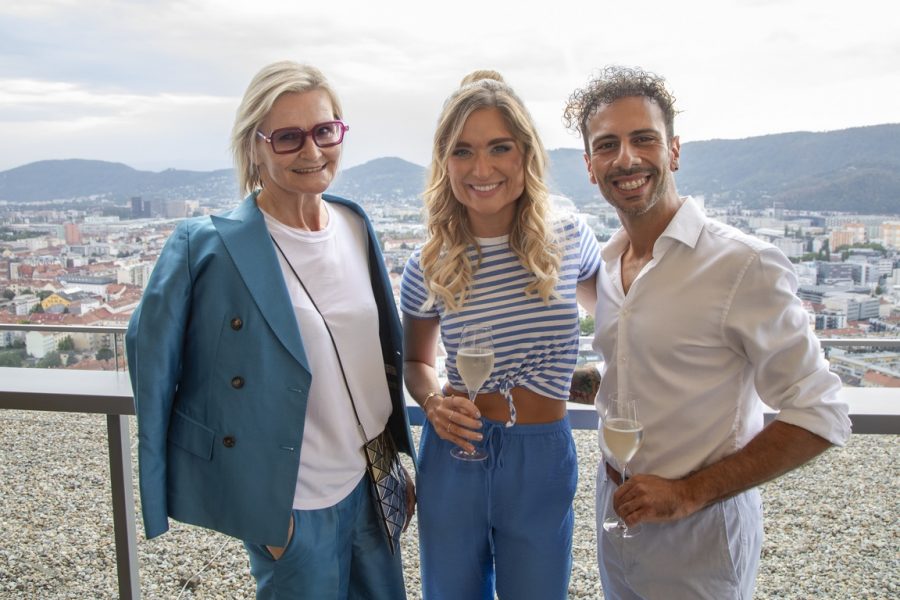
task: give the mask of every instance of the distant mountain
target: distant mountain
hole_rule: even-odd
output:
[[[134,196],[153,198],[239,198],[233,168],[207,172],[168,170],[160,172],[139,171],[120,163],[73,159],[68,160],[51,160],[32,163],[0,173],[0,201],[27,202],[95,196],[110,196],[124,199]],[[389,157],[376,159],[360,165],[342,170],[329,191],[353,199],[364,197],[369,201],[389,202],[416,197],[421,194],[425,177],[425,168],[398,158]]]
[[[371,203],[388,203],[399,200],[406,200],[420,196],[425,184],[426,171],[423,167],[396,157],[386,157],[372,160],[363,164],[341,171],[328,192],[355,200],[364,198]]]
[[[576,149],[555,149],[548,152],[550,159],[548,178],[551,191],[561,194],[573,200],[576,204],[581,205],[594,202],[604,202],[596,185],[590,183],[586,164],[584,160],[584,151]]]
[[[682,146],[681,169],[676,176],[681,193],[702,194],[712,198],[740,199],[746,207],[769,207],[774,202],[782,202],[787,209],[865,211],[869,213],[900,213],[900,123],[817,133],[801,132],[770,135],[739,140],[716,140],[687,143]]]
[[[900,123],[816,133],[798,132],[741,139],[690,142],[682,145],[681,168],[675,176],[681,194],[704,195],[710,204],[739,201],[747,208],[764,208],[780,201],[788,209],[852,211],[871,214],[900,214]],[[138,195],[150,198],[239,198],[232,169],[208,172],[169,170],[158,172],[138,171],[120,163],[80,160],[55,160],[32,163],[0,173],[0,200],[21,202],[82,197],[98,195],[122,199]],[[356,200],[388,203],[420,197],[426,177],[426,168],[393,156],[342,170],[330,191]],[[596,186],[589,183],[581,149],[559,149],[550,151],[549,179],[551,190],[571,198],[578,205],[602,201]]]
[[[123,164],[91,160],[70,159],[66,160],[51,160],[35,162],[0,173],[0,200],[23,202],[83,197],[95,195],[106,195],[126,197],[138,195],[156,196],[165,198],[182,196],[187,189],[191,189],[191,197],[213,193],[228,182],[233,186],[234,178],[231,169],[206,172],[169,169],[159,172],[140,171]]]

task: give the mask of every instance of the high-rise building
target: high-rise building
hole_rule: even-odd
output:
[[[131,197],[131,217],[136,219],[139,218],[150,218],[152,216],[152,201],[150,200],[144,199],[140,196]]]
[[[121,267],[117,273],[117,283],[134,285],[143,288],[145,287],[150,274],[152,271],[152,265],[147,263],[138,263]]]
[[[893,248],[900,249],[900,221],[888,221],[881,224],[881,238],[885,246]]]
[[[131,198],[131,217],[136,219],[144,217],[143,208],[143,202],[142,197],[136,196]]]
[[[849,246],[855,244],[866,243],[866,227],[862,224],[854,223],[836,227],[831,231],[830,242],[830,247],[833,251],[843,246]]]
[[[166,218],[183,218],[188,216],[187,202],[183,200],[170,200],[166,202],[165,201],[163,213]]]
[[[818,284],[825,284],[834,283],[842,281],[851,282],[856,282],[860,281],[860,277],[861,267],[859,263],[841,262],[830,263],[822,261],[817,261],[818,279]]]
[[[82,236],[80,226],[75,223],[65,223],[64,228],[64,232],[66,244],[70,246],[82,244]]]
[[[843,312],[832,310],[827,310],[815,314],[815,330],[839,329],[847,328],[847,317]]]

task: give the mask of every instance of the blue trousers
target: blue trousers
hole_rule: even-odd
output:
[[[293,511],[294,533],[280,558],[276,561],[265,545],[244,543],[250,559],[251,573],[257,581],[257,600],[402,600],[406,598],[400,552],[391,555],[387,540],[377,519],[369,487],[369,480],[366,474],[350,494],[334,506],[322,509]]]
[[[439,438],[428,421],[423,427],[418,458],[417,492],[421,574],[424,600],[493,600],[495,590],[501,600],[553,600],[566,598],[572,562],[571,555],[574,518],[572,504],[577,485],[577,458],[568,418],[550,424],[505,426],[499,422],[484,420],[482,446],[489,452],[488,458],[481,462],[462,461],[452,457],[449,451],[456,446]]]
[[[755,488],[713,504],[685,518],[665,523],[642,523],[640,535],[630,538],[618,538],[605,533],[600,525],[617,484],[607,478],[604,465],[601,461],[597,481],[596,512],[598,521],[597,536],[599,569],[604,596],[611,600],[751,600],[753,596],[763,536],[762,509],[759,491]]]

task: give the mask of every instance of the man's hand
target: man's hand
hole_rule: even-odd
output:
[[[642,522],[661,522],[677,520],[690,515],[702,508],[702,505],[694,500],[688,483],[684,480],[671,480],[652,475],[638,474],[628,479],[613,495],[613,506],[616,512],[625,522],[630,527]]]
[[[600,385],[601,377],[595,365],[587,365],[589,366],[576,368],[573,373],[570,391],[570,396],[568,401],[581,404],[593,405]]]

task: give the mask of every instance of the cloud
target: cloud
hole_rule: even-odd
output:
[[[2,157],[11,166],[49,158],[94,158],[125,162],[133,166],[152,165],[161,168],[186,161],[209,168],[229,167],[228,133],[238,99],[233,97],[166,93],[152,94],[132,94],[94,89],[72,82],[53,82],[17,79],[0,81],[0,129],[6,139],[16,140],[15,144],[9,144]]]
[[[428,162],[434,126],[443,101],[467,72],[477,68],[496,68],[520,94],[534,116],[547,147],[579,147],[579,141],[564,130],[559,119],[566,97],[597,68],[610,63],[642,66],[666,76],[684,112],[678,122],[684,140],[757,135],[801,128],[819,130],[900,120],[900,110],[893,99],[900,95],[900,79],[895,76],[900,50],[894,24],[878,0],[792,0],[650,1],[637,10],[577,0],[522,0],[514,4],[468,0],[441,5],[409,0],[381,3],[346,0],[337,5],[279,0],[248,2],[217,0],[33,0],[0,5],[0,137],[17,140],[0,148],[0,170],[42,158],[49,148],[77,157],[117,160],[135,166],[228,165],[227,140],[237,103],[251,77],[265,64],[289,58],[321,67],[340,93],[352,128],[343,161],[348,166],[380,156],[396,155],[421,164]]]

